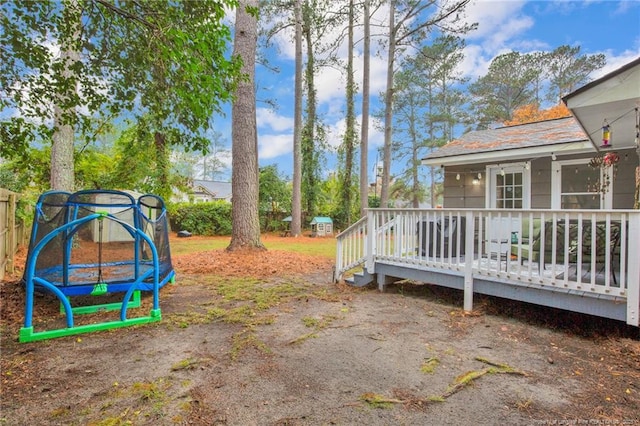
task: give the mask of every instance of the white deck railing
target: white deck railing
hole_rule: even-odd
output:
[[[369,209],[367,216],[338,236],[336,278],[360,265],[369,273],[374,273],[376,261],[424,269],[433,268],[460,272],[471,284],[474,277],[492,277],[523,283],[618,297],[626,300],[632,315],[637,321],[640,304],[640,210],[530,210],[476,209]]]

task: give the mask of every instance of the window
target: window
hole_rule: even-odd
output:
[[[602,178],[600,169],[594,169],[588,165],[589,158],[577,160],[557,161],[552,163],[552,208],[557,209],[600,209],[611,208],[612,203],[611,190],[611,186],[607,193],[603,195],[590,190],[590,186],[596,183]]]

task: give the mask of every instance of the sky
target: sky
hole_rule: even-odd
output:
[[[464,36],[466,46],[463,60],[458,71],[472,82],[486,73],[492,60],[497,56],[512,51],[517,51],[523,54],[538,51],[550,51],[562,45],[579,46],[581,54],[605,54],[607,64],[591,76],[596,79],[640,57],[640,0],[471,0],[464,13],[465,21],[478,23],[477,29]],[[292,28],[289,33],[281,32],[274,38],[274,48],[260,53],[269,59],[272,68],[256,65],[258,143],[259,166],[276,164],[280,172],[287,178],[292,176],[293,155],[294,50]],[[345,127],[345,79],[343,74],[335,68],[324,68],[315,75],[318,103],[318,114],[328,131],[327,141],[329,148],[325,155],[321,172],[323,179],[337,168],[336,149],[342,141]],[[371,114],[381,111],[380,94],[386,89],[386,52],[382,43],[388,20],[388,6],[384,5],[372,16],[371,95]],[[227,167],[216,179],[227,181],[231,180],[231,105],[225,105],[225,114],[214,117],[215,131],[222,135],[220,142],[229,150],[218,157]],[[383,146],[382,125],[371,116],[369,131],[369,181],[372,182],[379,149]],[[362,28],[358,27],[354,39],[360,41],[355,48],[355,82],[362,86]],[[361,122],[361,101],[358,93],[355,106],[357,123]],[[339,48],[338,56],[346,62],[347,51],[346,43]],[[392,175],[404,165],[392,163]],[[233,25],[234,12],[230,11],[226,19]],[[274,72],[273,67],[277,67],[280,72]]]
[[[591,76],[597,78],[614,70],[640,56],[640,0],[614,1],[585,0],[580,1],[473,0],[466,10],[467,21],[478,23],[478,28],[464,37],[467,45],[464,60],[459,71],[473,81],[486,73],[492,59],[499,55],[513,50],[523,53],[554,49],[562,45],[581,46],[580,54],[606,54],[607,65]],[[280,73],[274,73],[259,65],[256,70],[259,166],[277,164],[280,171],[289,178],[292,174],[294,75],[294,48],[290,34],[284,34],[275,40],[277,47],[265,53],[273,64],[280,68]],[[341,142],[344,126],[344,77],[335,69],[324,69],[316,75],[319,112],[329,130],[329,144],[333,149]],[[386,54],[374,40],[371,46],[382,54],[371,56],[371,113],[380,108],[379,95],[386,88]],[[369,176],[374,167],[378,148],[383,145],[383,134],[373,121],[369,131]],[[216,127],[230,148],[230,113],[227,117],[215,117]],[[355,71],[357,84],[362,83],[362,44],[356,45]],[[335,152],[328,152],[322,172],[324,178],[336,168]],[[388,10],[381,9],[372,19],[372,26],[376,22],[386,25]],[[361,119],[359,97],[356,101],[356,112],[358,123]],[[270,99],[278,105],[276,110],[260,100]],[[340,50],[340,55],[346,59],[346,46]],[[222,179],[230,178],[230,168]],[[356,31],[355,40],[360,39]]]

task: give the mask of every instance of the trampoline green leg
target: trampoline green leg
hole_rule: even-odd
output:
[[[71,308],[74,314],[87,314],[99,312],[120,310],[122,307],[122,303],[118,302],[102,304],[95,305],[76,307]],[[139,290],[135,290],[133,294],[132,300],[127,303],[127,308],[137,308],[141,306],[141,295]],[[60,313],[64,313],[64,306],[60,303]]]
[[[149,316],[129,319],[122,321],[114,321],[96,324],[92,324],[77,326],[71,328],[67,328],[38,332],[34,332],[33,327],[24,327],[20,329],[19,338],[19,342],[31,342],[67,336],[119,328],[161,321],[161,312],[158,308],[157,310],[151,310]]]

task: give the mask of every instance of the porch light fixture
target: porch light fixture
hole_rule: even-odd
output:
[[[529,170],[530,168],[530,164],[529,162],[525,162],[524,168],[526,169],[524,170]]]
[[[477,177],[478,180],[482,179],[482,175],[481,172],[478,172]]]
[[[603,123],[602,132],[602,143],[601,147],[603,148],[607,148],[611,146],[611,131],[610,126],[607,121],[606,118]]]
[[[505,175],[505,173],[504,168],[501,168],[500,173],[500,175],[504,177]]]
[[[479,185],[479,180],[478,178],[474,178],[472,181],[472,184],[475,185]]]
[[[456,180],[459,181],[461,177],[459,172],[458,174],[457,172],[456,176]]]
[[[556,161],[557,159],[556,155],[554,154],[556,153],[552,153],[551,156],[552,161]]]

